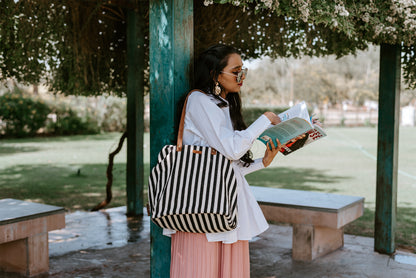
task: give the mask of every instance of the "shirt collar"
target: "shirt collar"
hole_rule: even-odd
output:
[[[223,98],[219,95],[218,97],[222,100],[227,103],[228,106],[229,104],[228,100],[227,100]]]

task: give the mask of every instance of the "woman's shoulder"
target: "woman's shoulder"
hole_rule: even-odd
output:
[[[210,96],[206,93],[200,90],[196,90],[196,89],[191,91],[189,96],[188,99],[189,100],[205,100],[210,99]]]
[[[188,98],[188,102],[191,103],[200,103],[204,105],[208,105],[211,103],[215,104],[216,107],[217,105],[220,101],[216,99],[213,95],[209,94],[206,93],[200,90],[192,90],[191,93]]]

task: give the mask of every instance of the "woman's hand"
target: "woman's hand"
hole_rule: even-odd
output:
[[[263,158],[263,163],[264,167],[268,167],[271,163],[281,148],[282,146],[279,140],[276,137],[277,144],[277,148],[275,145],[272,141],[272,139],[269,139],[269,141],[266,146],[266,149],[265,154]]]
[[[320,126],[321,128],[323,127],[321,121],[320,123],[319,118],[315,117],[315,114],[311,114],[313,115],[310,117],[310,119],[312,123],[312,124]]]
[[[263,114],[270,120],[271,124],[275,125],[281,122],[281,120],[279,116],[272,112],[268,111]]]
[[[315,126],[316,125],[320,126],[322,128],[323,127],[321,122],[318,120],[320,119],[314,118],[313,117],[312,122]]]

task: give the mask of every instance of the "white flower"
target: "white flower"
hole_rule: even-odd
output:
[[[266,6],[269,8],[272,8],[273,2],[273,0],[261,0],[265,5]]]
[[[408,30],[416,30],[416,20],[414,19],[406,19],[404,22],[404,24]]]
[[[415,8],[416,4],[416,1],[414,0],[392,0],[391,9],[395,12],[399,13],[400,14],[405,14],[406,16],[412,14],[412,8]]]
[[[382,32],[384,28],[384,24],[377,24],[375,27],[375,37],[378,37],[381,32]]]
[[[415,6],[416,5],[416,1],[414,0],[393,0],[393,5],[397,4],[399,6],[403,7],[403,8]]]
[[[376,38],[377,37],[381,34],[389,35],[389,41],[392,43],[394,43],[397,38],[397,30],[395,27],[389,26],[386,27],[385,25],[380,23],[375,28],[375,33],[374,37]]]
[[[310,0],[292,0],[292,4],[294,7],[298,7],[301,14],[300,17],[304,22],[307,22],[310,14]]]
[[[394,34],[396,32],[396,28],[391,26],[387,26],[389,27],[385,27],[383,31],[384,31],[384,33],[390,34]]]
[[[207,6],[212,5],[213,4],[213,0],[204,0],[204,5]]]
[[[366,12],[361,18],[364,22],[368,23],[370,20],[370,16],[368,12]]]
[[[339,14],[341,16],[349,16],[349,12],[346,10],[345,6],[341,5],[342,4],[337,4],[335,7],[335,14]]]

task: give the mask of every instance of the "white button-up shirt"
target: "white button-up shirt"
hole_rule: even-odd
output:
[[[237,223],[237,228],[231,231],[219,233],[206,233],[207,241],[221,241],[224,243],[233,243],[239,240],[249,240],[267,229],[268,225],[260,208],[244,176],[249,173],[264,168],[261,158],[256,160],[248,167],[244,167],[242,162],[239,160],[251,147],[254,142],[262,132],[270,126],[270,121],[266,116],[262,115],[252,124],[247,129],[239,131],[234,130],[229,112],[229,106],[220,108],[217,104],[220,102],[212,96],[203,93],[199,91],[194,91],[188,98],[185,117],[183,140],[183,144],[188,145],[210,146],[218,151],[233,162],[232,164],[237,182],[237,206],[238,210]],[[175,233],[173,230],[164,229],[162,234],[167,235]]]

